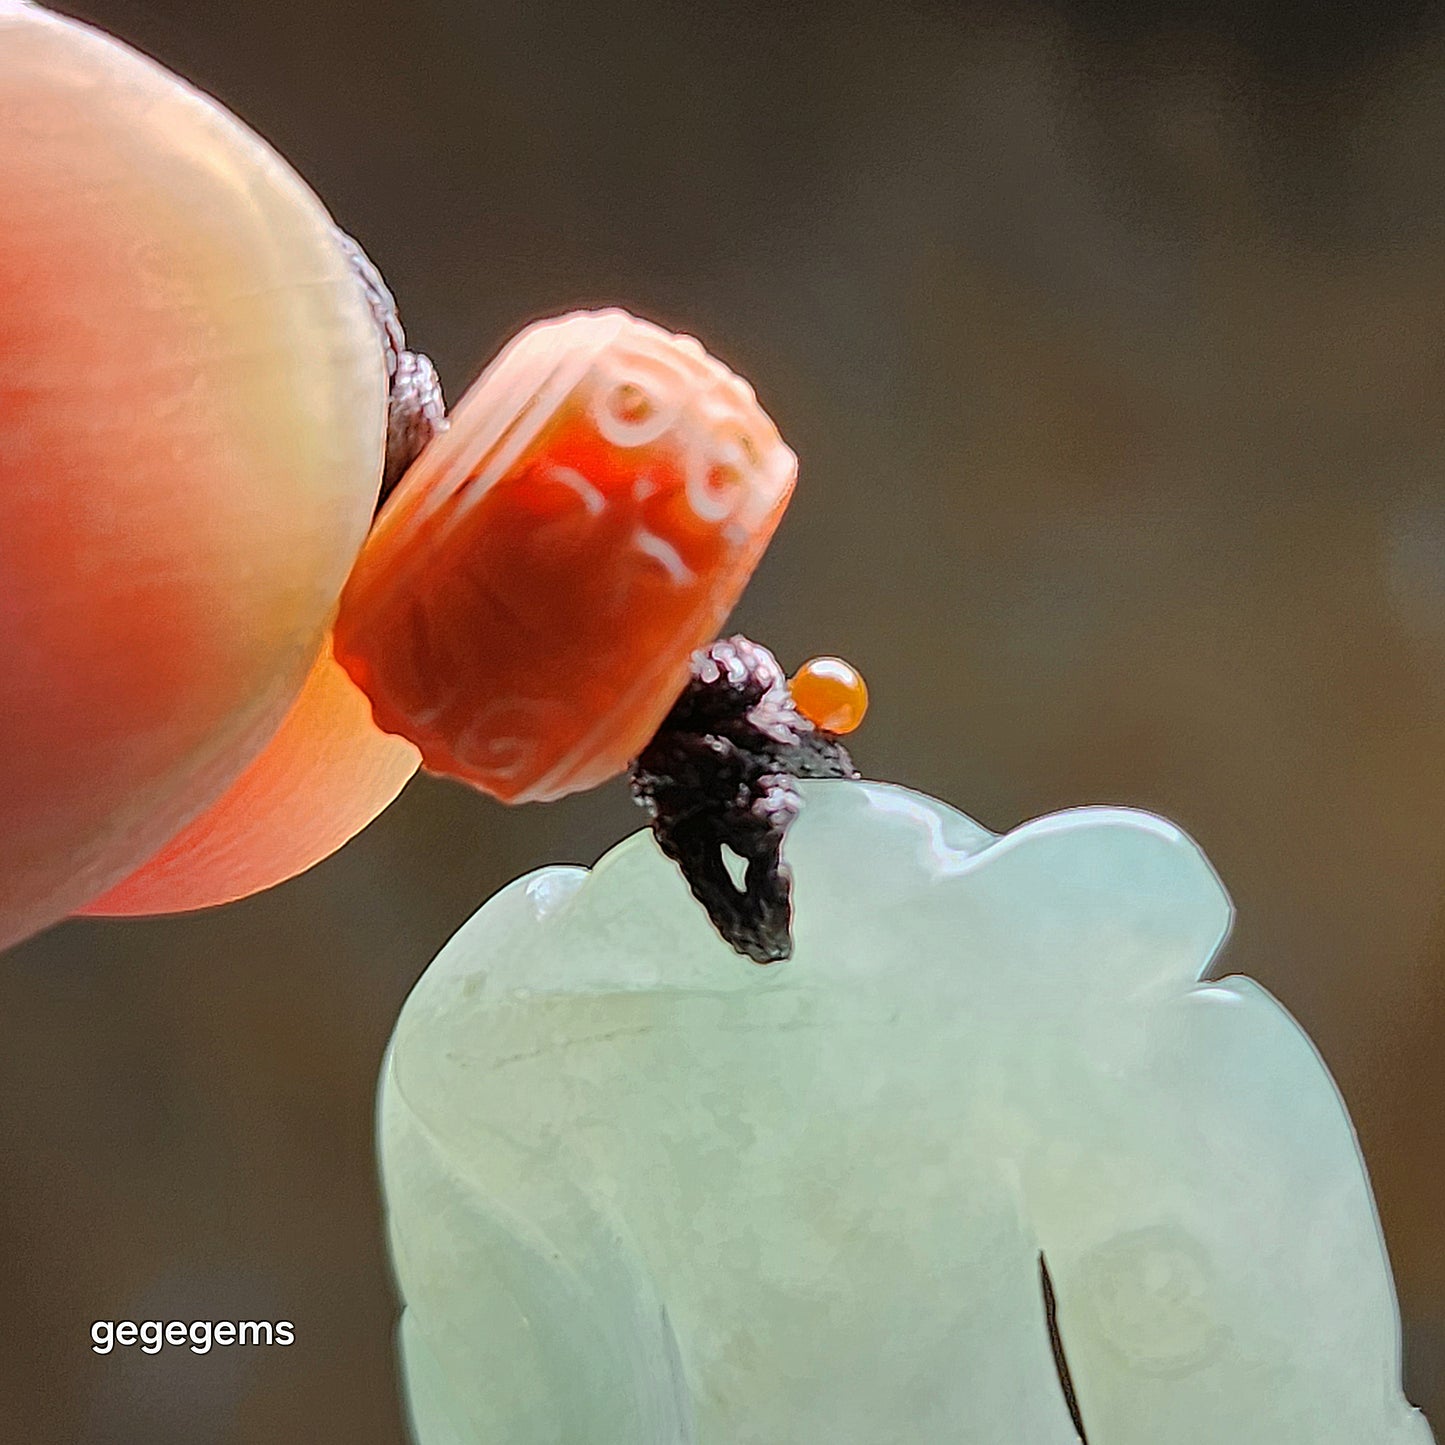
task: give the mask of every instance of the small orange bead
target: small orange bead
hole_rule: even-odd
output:
[[[855,730],[862,722],[868,706],[868,690],[860,673],[844,660],[834,657],[820,657],[805,662],[791,680],[790,687],[797,710],[819,729],[838,734],[846,734]]]

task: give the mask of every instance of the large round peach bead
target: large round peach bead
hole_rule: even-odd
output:
[[[385,412],[385,371],[375,326],[322,206],[283,161],[234,118],[154,64],[103,35],[11,0],[0,0],[0,946],[70,912],[134,869],[228,786],[276,728],[307,676],[370,516],[379,479]]]
[[[379,725],[415,741],[427,768],[465,780],[508,802],[551,799],[595,784],[623,770],[655,730],[685,682],[689,655],[717,635],[781,517],[796,476],[796,461],[747,384],[689,339],[612,309],[535,324],[513,340],[454,410],[450,430],[430,445],[383,510],[345,590],[335,633],[336,655],[371,699]]]
[[[369,824],[396,796],[418,768],[418,753],[407,741],[374,727],[368,702],[336,662],[328,645],[317,658],[303,689],[275,735],[225,793],[134,872],[79,911],[95,916],[123,916],[183,912],[233,901],[286,881],[323,860]]]

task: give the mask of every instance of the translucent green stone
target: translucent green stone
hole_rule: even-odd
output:
[[[950,808],[898,787],[817,782],[787,846],[796,877],[796,958],[768,969],[742,961],[717,940],[674,869],[644,834],[625,841],[593,870],[547,868],[503,891],[463,928],[421,980],[402,1013],[382,1080],[381,1146],[394,1258],[406,1309],[400,1334],[415,1434],[422,1445],[1067,1445],[1077,1441],[1056,1369],[1039,1278],[1044,1253],[1057,1294],[1058,1330],[1092,1445],[1426,1445],[1432,1434],[1401,1396],[1397,1307],[1368,1182],[1344,1106],[1311,1043],[1273,998],[1247,979],[1198,982],[1230,926],[1230,902],[1200,851],[1174,827],[1142,813],[1088,808],[1043,819],[998,839]]]

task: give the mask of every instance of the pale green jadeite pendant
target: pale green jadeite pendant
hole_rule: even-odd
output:
[[[1045,1253],[1058,1296],[1058,1326],[1091,1445],[1429,1445],[1431,1430],[1401,1395],[1398,1312],[1369,1185],[1345,1108],[1310,1041],[1271,996],[1246,978],[1199,983],[1230,925],[1231,904],[1198,847],[1171,825],[1139,812],[1088,808],[1043,819],[998,838],[943,804],[894,786],[814,782],[786,850],[796,877],[796,958],[767,970],[737,958],[715,935],[672,864],[640,833],[588,870],[545,868],[494,897],[449,943],[405,1004],[383,1075],[379,1124],[392,1247],[406,1308],[401,1331],[407,1393],[419,1445],[1076,1445],[1051,1350],[1037,1261]]]

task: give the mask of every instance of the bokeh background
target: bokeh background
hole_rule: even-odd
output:
[[[573,305],[617,302],[694,331],[752,379],[804,463],[798,499],[737,620],[791,662],[840,651],[871,678],[875,707],[856,749],[866,771],[942,794],[997,829],[1074,802],[1132,803],[1167,813],[1204,843],[1240,907],[1225,965],[1263,979],[1316,1038],[1352,1109],[1376,1185],[1405,1317],[1409,1392],[1445,1426],[1445,79],[1445,5],[1252,0],[1054,5],[531,0],[94,0],[62,6],[134,42],[223,99],[286,154],[379,261],[454,395],[519,324]],[[65,924],[0,963],[0,1436],[33,1445],[399,1445],[390,1293],[373,1172],[371,1110],[377,1062],[407,987],[446,938],[491,890],[543,861],[589,861],[638,821],[622,789],[514,813],[458,787],[423,778],[368,833],[303,879],[240,906],[174,921]],[[94,1356],[87,1333],[94,1318],[290,1318],[292,1349]]]

